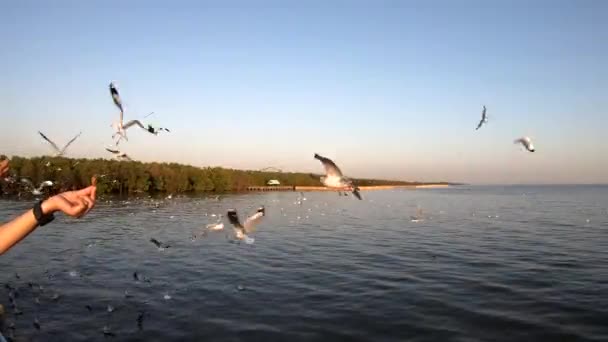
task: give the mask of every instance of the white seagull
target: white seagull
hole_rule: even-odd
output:
[[[484,104],[482,112],[482,117],[476,128],[476,130],[477,130],[483,126],[487,121],[486,108]]]
[[[130,127],[137,126],[151,133],[156,135],[161,130],[169,131],[165,129],[156,129],[150,125],[146,127],[138,120],[131,120],[124,124],[124,112],[121,99],[117,89],[112,81],[109,86],[110,92],[115,105],[119,108],[120,112],[119,122],[114,122],[111,126],[115,132],[112,136],[112,140],[118,136],[118,140],[115,142],[117,146],[122,138],[128,141],[126,132]]]
[[[337,189],[339,191],[346,190],[350,191],[360,200],[362,199],[359,188],[349,179],[343,175],[341,171],[335,163],[331,159],[315,154],[314,158],[320,160],[326,171],[326,176],[320,177],[320,180],[323,185],[329,188]]]
[[[68,147],[80,136],[82,132],[78,134],[73,138],[61,149],[52,141],[40,131],[38,131],[39,135],[45,140],[49,143],[55,152],[54,156],[59,157],[64,155]]]
[[[247,235],[248,234],[254,232],[256,227],[260,222],[265,215],[265,209],[262,205],[262,207],[258,208],[255,214],[246,219],[246,221],[242,225],[239,219],[236,209],[230,209],[227,213],[228,218],[230,222],[234,227],[235,237],[239,240],[243,240],[249,244],[253,243],[255,240]]]
[[[527,150],[530,152],[535,152],[535,148],[530,138],[528,137],[524,137],[514,140],[514,143],[517,144],[522,144],[526,150]]]
[[[132,161],[132,159],[126,153],[122,153],[122,152],[116,149],[106,148],[107,151],[115,155],[115,158],[120,161]]]
[[[21,183],[30,189],[32,194],[35,196],[39,196],[42,195],[42,190],[46,187],[51,187],[55,184],[53,182],[48,180],[41,183],[37,189],[30,180],[26,178],[21,178]]]

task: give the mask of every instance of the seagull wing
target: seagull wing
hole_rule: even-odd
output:
[[[34,188],[33,184],[29,179],[25,178],[21,178],[21,183],[31,188]]]
[[[116,154],[120,153],[120,151],[115,149],[106,148],[107,151],[111,153]]]
[[[533,152],[534,149],[532,143],[531,139],[528,137],[524,137],[514,140],[514,143],[517,144],[521,144],[529,151]]]
[[[148,131],[139,120],[132,120],[128,122],[122,127],[124,128],[122,129],[126,129],[125,130],[129,128],[134,125],[136,125],[147,131]]]
[[[227,216],[229,220],[229,221],[236,229],[240,229],[242,230],[244,228],[242,224],[240,222],[237,211],[234,209],[232,209],[227,212]]]
[[[52,181],[46,180],[48,181],[45,181],[40,184],[40,188],[47,187],[52,187],[54,185]]]
[[[154,238],[151,238],[150,241],[151,242],[159,248],[163,247],[162,246],[162,243]]]
[[[256,213],[249,217],[245,222],[243,226],[246,233],[249,233],[255,231],[256,226],[261,222],[261,220],[265,215],[265,209],[264,207],[260,207],[256,212]]]
[[[356,186],[355,186],[352,192],[353,194],[357,199],[362,200],[362,197],[360,193],[360,189]]]
[[[477,130],[482,127],[482,125],[486,122],[487,118],[486,113],[486,108],[487,107],[483,106],[482,115],[481,119],[476,128],[476,130]]]
[[[121,123],[123,118],[122,119],[123,111],[122,102],[119,94],[117,89],[113,83],[110,83],[109,87],[110,91],[113,101],[118,108],[120,109],[121,115]]]
[[[82,132],[81,132],[78,134],[67,143],[61,151],[61,153],[64,153],[69,146],[80,136]]]
[[[339,168],[331,159],[316,154],[315,153],[314,158],[320,160],[325,169],[327,177],[328,176],[341,177],[343,176],[341,171]]]
[[[53,148],[57,153],[61,153],[61,151],[56,144],[47,137],[41,132],[39,131],[40,136],[49,143],[50,143]]]

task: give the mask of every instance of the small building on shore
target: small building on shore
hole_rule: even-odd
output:
[[[282,184],[277,180],[276,180],[272,179],[274,180],[269,180],[267,183],[268,186],[279,186]]]

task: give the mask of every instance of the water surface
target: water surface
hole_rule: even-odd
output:
[[[7,288],[0,288],[0,302],[8,311],[2,332],[9,335],[6,324],[15,323],[14,337],[22,341],[183,340],[242,341],[250,340],[453,341],[553,341],[608,341],[608,186],[563,186],[517,187],[512,186],[364,192],[364,202],[330,193],[308,193],[302,205],[296,204],[298,193],[285,192],[193,198],[174,198],[155,205],[151,198],[101,203],[81,221],[62,217],[38,230],[0,259],[0,282],[18,288],[17,304],[24,314],[16,317],[10,310]],[[255,234],[254,245],[228,243],[224,232],[192,240],[207,223],[217,221],[211,214],[224,214],[230,208],[238,208],[242,215],[253,212],[259,204],[267,207],[267,216]],[[32,203],[0,200],[0,218],[5,221],[30,207]],[[153,237],[173,247],[161,252],[148,240]],[[419,222],[410,221],[419,206],[427,217]],[[146,311],[141,331],[136,323],[140,311]],[[108,326],[116,337],[104,337],[102,327]],[[134,270],[150,282],[133,280]],[[32,323],[37,316],[42,330],[36,330]],[[110,314],[106,309],[109,304],[116,309]]]

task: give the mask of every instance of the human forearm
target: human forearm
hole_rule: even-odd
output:
[[[1,226],[0,227],[0,254],[3,254],[28,235],[38,227],[38,223],[35,217],[32,208],[20,216],[13,220]],[[54,212],[51,205],[48,201],[44,201],[41,206],[43,214],[46,214]]]

